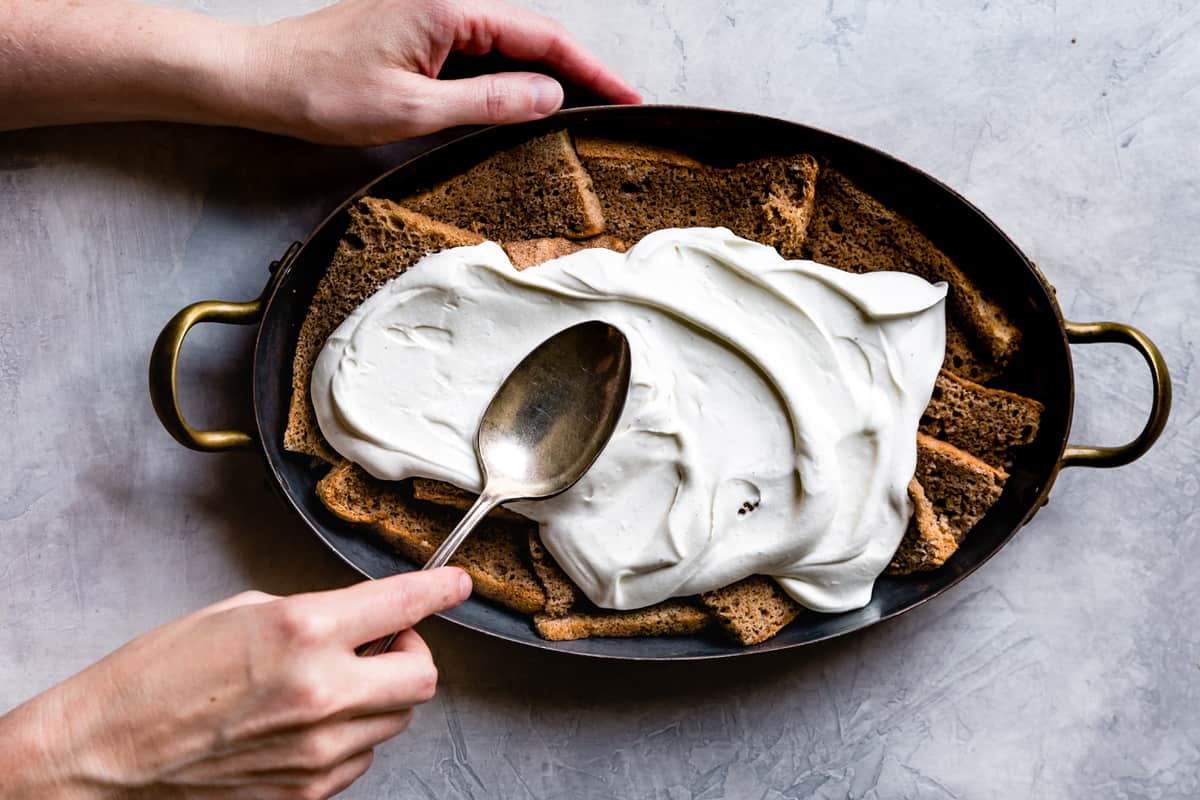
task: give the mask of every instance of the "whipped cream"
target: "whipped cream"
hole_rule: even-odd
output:
[[[500,383],[523,356],[555,332],[597,318],[619,327],[630,341],[632,359],[630,393],[615,435],[587,474],[570,490],[546,501],[509,503],[510,508],[538,522],[545,545],[580,589],[601,608],[630,609],[722,587],[755,573],[773,576],[790,596],[811,609],[834,612],[863,607],[905,532],[912,511],[906,489],[916,466],[916,432],[944,355],[944,287],[898,271],[854,275],[810,262],[784,260],[774,249],[738,237],[722,227],[655,231],[624,254],[591,248],[518,272],[498,245],[490,242],[431,254],[369,298],[328,338],[315,366],[310,390],[320,427],[332,447],[382,480],[428,477],[479,492],[482,482],[472,443],[479,419]]]

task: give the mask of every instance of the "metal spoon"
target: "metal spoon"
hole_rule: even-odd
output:
[[[580,479],[607,444],[624,407],[630,375],[630,352],[626,337],[613,326],[596,320],[576,325],[553,335],[528,354],[501,384],[482,417],[474,443],[484,484],[478,499],[422,569],[432,569],[445,565],[474,527],[497,505],[514,500],[544,499],[564,492]],[[388,651],[398,632],[360,647],[359,655],[370,656]]]

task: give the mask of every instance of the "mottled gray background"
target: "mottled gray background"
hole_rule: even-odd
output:
[[[1070,470],[1059,479],[1050,504],[1004,551],[961,586],[898,621],[823,646],[726,663],[627,667],[531,653],[432,621],[421,626],[443,669],[440,692],[405,736],[381,748],[374,768],[347,797],[892,798],[1196,797],[1200,790],[1198,532],[1200,377],[1192,371],[1200,325],[1200,5],[1162,0],[715,2],[708,0],[539,1],[531,6],[560,18],[654,101],[723,106],[798,120],[851,136],[909,160],[969,196],[1043,267],[1070,319],[1115,319],[1139,325],[1161,345],[1173,370],[1176,410],[1160,444],[1138,464],[1112,471]],[[245,132],[131,124],[0,135],[0,410],[0,709],[68,675],[149,626],[249,586],[280,593],[342,584],[354,578],[283,510],[254,455],[203,456],[180,448],[159,428],[146,395],[145,366],[152,339],[174,311],[197,298],[251,298],[266,279],[266,265],[347,193],[399,157],[400,149],[334,150]],[[1096,345],[1075,350],[1080,393],[1074,441],[1116,443],[1138,430],[1149,403],[1146,370],[1131,350]],[[198,423],[245,423],[248,332],[209,326],[191,335],[183,365],[186,410]],[[250,22],[315,8],[316,2],[197,2],[175,4]]]

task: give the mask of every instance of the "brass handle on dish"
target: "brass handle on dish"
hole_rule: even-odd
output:
[[[201,301],[185,307],[168,322],[158,337],[152,351],[149,368],[149,389],[154,409],[162,425],[180,443],[194,450],[214,452],[245,448],[253,444],[254,438],[251,434],[236,430],[196,430],[186,421],[179,406],[176,388],[176,372],[183,340],[193,326],[202,322],[219,322],[233,324],[253,324],[260,318],[263,304],[261,298],[247,302]]]
[[[271,263],[272,277],[259,297],[248,302],[202,301],[189,305],[174,315],[159,334],[152,351],[149,364],[149,390],[153,406],[162,425],[178,442],[191,449],[208,452],[218,452],[250,447],[255,441],[253,434],[236,430],[197,430],[187,423],[179,406],[176,385],[176,370],[183,341],[191,327],[203,322],[216,322],[230,324],[254,324],[260,319],[267,300],[273,288],[299,252],[302,244],[295,242],[288,249],[282,258]]]
[[[1159,350],[1145,334],[1129,325],[1113,322],[1079,323],[1065,321],[1064,326],[1070,344],[1080,344],[1101,342],[1125,344],[1140,352],[1151,371],[1153,394],[1149,418],[1139,435],[1123,446],[1111,447],[1098,447],[1067,444],[1061,462],[1061,467],[1082,466],[1103,468],[1116,467],[1130,463],[1145,454],[1162,433],[1168,419],[1171,402],[1171,384],[1167,366]]]

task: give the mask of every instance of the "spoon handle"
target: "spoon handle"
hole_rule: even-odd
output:
[[[456,526],[422,568],[422,570],[434,569],[445,565],[450,559],[467,536],[477,525],[503,498],[487,493],[485,489],[464,517]],[[364,657],[378,655],[389,651],[400,632],[396,632],[363,645],[356,650],[357,654]]]
[[[445,565],[455,553],[466,537],[489,512],[503,499],[487,493],[485,489],[465,515],[421,569],[425,570],[434,569]]]

